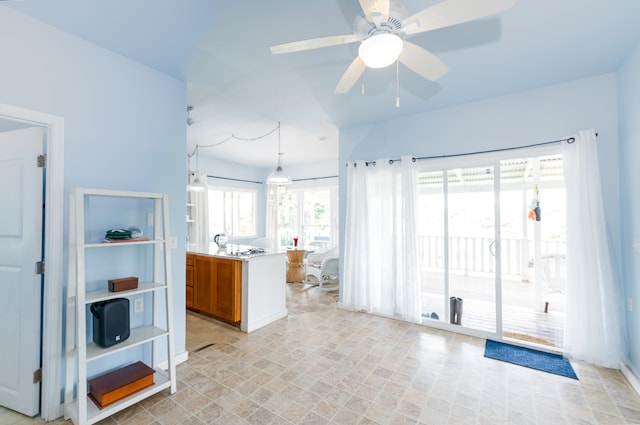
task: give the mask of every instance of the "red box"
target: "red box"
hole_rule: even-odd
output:
[[[108,280],[108,287],[110,292],[118,292],[128,290],[136,289],[138,286],[138,277],[127,277],[124,278]]]
[[[156,371],[139,361],[132,364],[94,378],[88,381],[89,391],[89,396],[94,402],[101,409],[145,388],[152,386],[154,383],[154,379],[153,375]]]

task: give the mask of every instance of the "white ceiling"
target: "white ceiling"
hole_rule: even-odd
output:
[[[401,66],[399,83],[400,107],[396,108],[395,66],[379,70],[367,70],[364,75],[365,95],[360,94],[359,83],[346,95],[334,95],[333,90],[344,71],[356,55],[357,44],[345,45],[283,55],[272,55],[268,49],[272,45],[302,39],[351,33],[354,21],[361,11],[357,0],[148,0],[99,2],[95,0],[26,0],[2,3],[47,23],[187,82],[189,104],[195,106],[191,116],[196,122],[187,131],[189,152],[198,144],[207,145],[223,141],[233,134],[243,138],[254,138],[271,131],[281,122],[281,138],[285,164],[298,164],[319,160],[338,159],[338,129],[387,119],[614,71],[629,50],[640,41],[640,0],[518,0],[514,8],[488,18],[416,35],[410,40],[435,54],[449,66],[450,72],[436,82],[427,81]],[[262,167],[271,167],[277,159],[277,132],[258,141],[250,142],[233,140],[212,148],[201,150],[201,155]],[[402,0],[405,7],[411,14],[438,2],[433,0]]]

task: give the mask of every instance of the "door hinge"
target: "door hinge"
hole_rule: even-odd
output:
[[[36,263],[36,274],[44,274],[45,270],[45,265],[44,261],[39,261],[37,262]]]
[[[46,155],[38,155],[37,160],[37,167],[40,168],[45,168],[46,166]]]
[[[42,379],[42,369],[40,368],[33,372],[33,383],[41,383]]]

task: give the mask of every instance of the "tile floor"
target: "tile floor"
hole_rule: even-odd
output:
[[[178,392],[171,396],[162,392],[106,420],[100,424],[141,425],[198,424],[428,424],[640,424],[640,399],[620,373],[574,362],[579,381],[561,377],[489,359],[483,358],[484,340],[363,314],[347,312],[336,308],[335,294],[300,284],[289,284],[289,317],[248,335],[192,313],[187,314],[187,347],[190,353],[188,362],[178,366]],[[0,408],[0,424],[43,424],[41,420],[27,419]]]

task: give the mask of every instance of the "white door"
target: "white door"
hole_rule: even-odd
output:
[[[37,166],[37,158],[44,148],[42,128],[34,127],[0,134],[0,348],[0,405],[32,417],[39,413],[39,383],[34,383],[34,372],[40,368],[41,308],[41,275],[36,273],[36,263],[42,259],[43,187],[43,169]]]
[[[495,290],[500,284],[497,244],[499,215],[496,206],[499,199],[496,195],[499,172],[497,161],[480,158],[466,158],[455,163],[462,168],[448,168],[441,163],[433,163],[426,165],[419,178],[420,195],[419,200],[420,234],[422,259],[422,316],[428,319],[439,320],[492,335],[496,333],[500,325],[499,318],[500,294]]]

